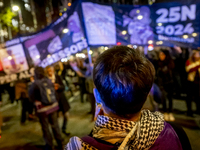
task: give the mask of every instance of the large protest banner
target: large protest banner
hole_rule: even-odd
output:
[[[3,84],[23,79],[28,78],[34,74],[34,66],[40,66],[45,67],[54,63],[61,60],[60,59],[77,53],[88,47],[87,41],[84,33],[81,8],[81,3],[77,2],[72,5],[61,17],[41,31],[35,34],[27,36],[20,37],[6,42],[5,47],[0,50],[0,84]]]
[[[132,44],[145,46],[151,44],[158,46],[172,46],[170,47],[176,46],[196,48],[200,46],[199,38],[200,28],[200,2],[193,0],[182,3],[175,2],[165,3],[156,3],[152,5],[145,6],[117,5],[107,5],[98,3],[94,3],[87,1],[82,1],[82,7],[88,41],[89,45],[93,46],[96,45],[112,45],[121,44],[125,45]]]
[[[88,47],[84,32],[84,30],[82,26],[82,19],[80,19],[82,16],[81,7],[81,3],[76,2],[66,13],[65,13],[56,21],[50,25],[47,29],[47,30],[28,40],[24,42],[26,52],[27,50],[29,55],[28,57],[32,60],[34,66],[38,65],[44,67],[45,67],[54,63],[60,60],[60,59],[82,51],[83,49]]]
[[[22,36],[6,42],[5,46],[0,51],[0,84],[3,84],[22,79],[27,78],[33,75],[33,68],[36,66],[40,66],[45,67],[54,63],[65,57],[78,53],[89,46],[116,45],[130,45],[128,44],[146,46],[152,44],[155,46],[167,46],[172,47],[176,46],[194,48],[200,47],[200,43],[199,39],[200,33],[200,2],[193,0],[185,2],[156,3],[152,5],[141,6],[109,4],[95,3],[85,0],[81,1],[77,0],[61,17],[41,31],[32,35],[26,36]]]

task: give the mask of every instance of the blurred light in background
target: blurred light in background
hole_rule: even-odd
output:
[[[158,23],[158,26],[162,26],[162,23]]]
[[[70,1],[68,4],[69,8],[71,5]]]
[[[137,47],[137,45],[134,45],[133,48],[136,49]]]
[[[127,47],[132,48],[134,47],[131,45],[127,45]]]
[[[63,58],[62,57],[61,62],[67,62],[68,60],[68,58]]]
[[[36,58],[39,59],[40,57],[40,55],[37,55]]]
[[[18,11],[19,10],[19,6],[16,6],[16,5],[12,7],[13,11]]]
[[[143,16],[142,15],[138,15],[137,18],[139,20],[143,19]]]
[[[162,45],[163,43],[163,41],[158,41],[157,40],[156,45]]]
[[[105,50],[108,50],[108,47],[105,47]]]
[[[117,45],[121,45],[121,42],[117,42]]]
[[[188,35],[183,35],[183,38],[186,39],[188,38]]]
[[[8,59],[10,60],[14,59],[10,56],[8,56]]]
[[[195,37],[197,36],[197,33],[192,33],[192,36]]]
[[[89,52],[90,55],[94,53],[93,52],[91,49]]]
[[[153,42],[154,41],[150,40],[149,39],[148,44],[153,44]]]
[[[65,28],[67,29],[63,29],[63,33],[68,33],[69,31],[69,29]]]
[[[127,33],[127,31],[125,29],[123,32],[122,30],[122,35],[126,35]]]
[[[3,6],[3,2],[0,2],[0,7],[2,7]]]
[[[77,52],[76,57],[85,58],[85,54],[83,53],[78,53]]]
[[[153,45],[151,43],[148,47],[148,50],[151,51],[154,49]]]

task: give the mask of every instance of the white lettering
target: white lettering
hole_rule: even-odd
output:
[[[11,74],[10,77],[12,81],[16,81],[17,79],[17,74]]]
[[[62,58],[66,57],[66,55],[63,50],[62,50],[58,52],[59,57]]]
[[[186,6],[182,6],[181,22],[182,21],[186,21],[187,20],[187,16],[190,20],[195,20],[196,18],[196,4],[192,4],[191,6],[190,4],[190,11],[189,8]]]
[[[22,78],[26,78],[26,77],[25,73],[21,72],[19,75],[19,80],[24,79]]]
[[[71,54],[71,53],[68,47],[64,49],[64,54],[65,52],[66,56],[70,56]]]
[[[157,9],[156,14],[161,15],[156,21],[158,23],[167,23],[168,21],[168,17],[167,19],[168,14],[168,10],[166,8],[162,8],[158,10]]]
[[[52,55],[52,57],[54,60],[54,62],[56,62],[60,60],[58,53],[56,53]]]
[[[48,63],[49,66],[51,64],[54,63],[54,61],[52,57],[47,57],[46,59]]]
[[[42,61],[41,65],[44,69],[47,65],[48,66],[47,58],[46,58]]]
[[[72,54],[76,54],[78,51],[78,49],[76,45],[71,45],[70,47],[70,51]]]
[[[180,7],[171,7],[169,13],[169,22],[176,22],[180,20]]]

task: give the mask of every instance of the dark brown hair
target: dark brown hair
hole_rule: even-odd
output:
[[[97,60],[94,66],[93,75],[93,79],[96,87],[99,92],[104,104],[109,108],[116,114],[123,117],[132,114],[134,114],[140,111],[145,101],[154,81],[155,70],[154,67],[150,61],[143,56],[140,51],[131,49],[131,48],[124,46],[117,46],[112,48],[111,48],[100,55]]]

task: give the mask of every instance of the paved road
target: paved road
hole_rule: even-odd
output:
[[[0,140],[0,150],[41,150],[44,144],[40,125],[38,121],[28,121],[23,125],[20,124],[21,105],[16,103],[12,104],[8,104],[2,107],[1,112],[4,117],[5,126],[2,127],[2,137]],[[79,95],[78,95],[70,99],[70,103],[71,107],[68,125],[68,131],[72,133],[69,137],[62,135],[65,140],[65,143],[67,143],[70,137],[75,135],[80,137],[88,134],[91,130],[95,122],[91,122],[91,117],[93,117],[86,112],[90,112],[90,106],[88,102],[82,104],[79,99]],[[185,102],[181,100],[174,100],[174,104],[176,123],[182,125],[188,136],[192,146],[193,150],[200,150],[200,116],[190,117],[186,117],[184,113],[186,109]],[[60,115],[59,120],[60,126],[62,122],[62,118]]]

